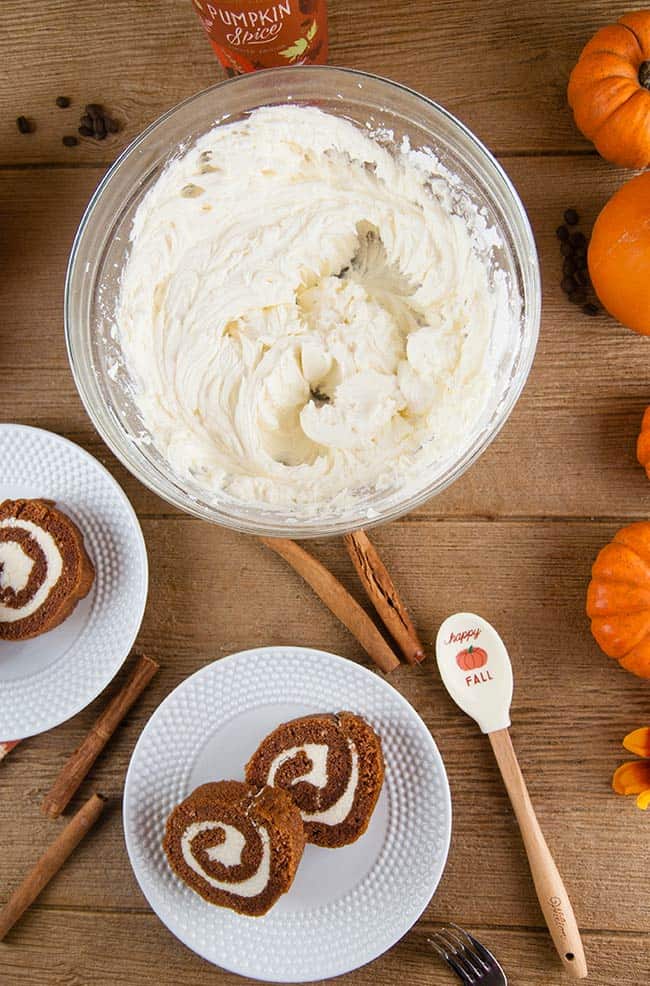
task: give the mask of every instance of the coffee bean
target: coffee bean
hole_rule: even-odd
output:
[[[575,232],[570,235],[569,242],[576,248],[586,248],[587,243],[585,235],[581,232]]]
[[[592,303],[587,303],[582,306],[583,313],[589,316],[595,316],[600,313],[600,309],[596,304]]]
[[[574,226],[578,224],[579,220],[579,216],[577,212],[574,208],[569,208],[564,212],[563,216],[565,223],[569,226]]]
[[[69,98],[65,96],[58,96],[55,101],[57,106],[60,108],[68,108],[71,102]]]
[[[587,257],[585,253],[578,254],[574,254],[575,263],[578,270],[583,270],[587,269],[587,263],[588,265]]]
[[[84,125],[78,126],[78,132],[81,136],[90,137],[94,136],[94,131],[91,127]]]
[[[556,235],[559,240],[563,242],[569,240],[569,231],[566,226],[560,225],[556,230]]]
[[[85,113],[89,115],[94,119],[101,117],[103,117],[103,108],[98,104],[87,104],[85,107]]]
[[[568,295],[577,289],[577,284],[572,276],[565,276],[562,280],[560,285],[562,290]]]
[[[105,122],[103,117],[97,117],[93,120],[94,130],[94,136],[99,140],[103,140],[106,136],[107,131]]]
[[[33,132],[34,128],[33,123],[29,119],[22,115],[16,119],[17,127],[21,134],[28,134]]]
[[[117,133],[120,128],[118,122],[112,118],[108,117],[105,117],[106,130],[110,133]]]
[[[586,301],[586,295],[584,289],[580,288],[576,288],[576,290],[572,292],[567,296],[569,300],[572,304],[581,305]]]
[[[72,135],[67,135],[62,138],[62,144],[68,147],[72,147],[78,145],[78,138]]]
[[[562,256],[566,257],[573,256],[574,252],[574,249],[571,244],[567,241],[561,243],[560,250]]]
[[[568,257],[564,260],[562,270],[563,270],[563,274],[568,276],[574,274],[576,270],[576,265],[575,261],[572,257]]]
[[[83,114],[80,119],[80,125],[92,128],[93,122],[92,117],[88,114]]]
[[[583,269],[584,270],[577,270],[574,275],[575,279],[579,285],[588,286],[590,282],[588,271]]]

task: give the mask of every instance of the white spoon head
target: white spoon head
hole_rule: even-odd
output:
[[[460,708],[477,722],[483,732],[488,733],[510,726],[510,707],[513,690],[513,680],[511,662],[505,646],[498,633],[486,620],[472,613],[456,613],[445,620],[439,630],[436,642],[436,653],[439,670],[444,683],[451,696]]]

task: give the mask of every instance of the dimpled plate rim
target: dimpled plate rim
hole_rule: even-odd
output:
[[[278,646],[250,649],[215,661],[186,678],[161,704],[145,726],[133,753],[125,781],[123,816],[126,847],[138,883],[150,906],[171,932],[198,955],[228,971],[269,982],[306,982],[341,975],[368,963],[392,947],[418,920],[434,894],[446,864],[451,834],[451,798],[443,761],[428,728],[405,698],[377,674],[345,658],[311,648]],[[360,883],[343,897],[320,906],[281,914],[273,910],[264,918],[249,919],[206,903],[170,871],[161,844],[165,820],[172,807],[190,792],[190,774],[209,737],[240,715],[276,704],[296,703],[318,710],[347,708],[365,715],[380,733],[384,749],[388,803],[388,829],[382,851]]]
[[[67,438],[47,430],[21,424],[0,423],[0,459],[4,463],[0,483],[36,496],[39,489],[42,496],[57,500],[80,526],[97,573],[88,598],[90,602],[86,620],[68,648],[41,671],[0,683],[0,739],[23,739],[48,730],[73,717],[92,702],[114,678],[131,651],[143,620],[148,594],[148,563],[146,546],[138,518],[128,498],[114,477],[94,456]],[[56,643],[56,633],[75,617],[75,610],[62,626],[23,644],[29,647]],[[83,599],[78,605],[79,610],[87,603]]]

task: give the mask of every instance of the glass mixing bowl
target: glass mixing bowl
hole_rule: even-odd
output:
[[[473,134],[442,107],[401,85],[361,72],[337,68],[304,66],[249,74],[223,82],[182,102],[150,126],[121,155],[98,186],[83,217],[72,248],[65,289],[65,330],[72,371],[83,403],[100,434],[118,458],[139,479],[167,501],[192,514],[242,531],[269,536],[314,537],[338,534],[392,519],[417,507],[459,477],[493,440],[517,401],[530,370],[538,337],[541,296],[538,260],[530,225],[519,197],[499,164]],[[423,470],[415,483],[360,496],[343,512],[321,503],[317,515],[301,517],[284,508],[245,503],[224,494],[209,493],[177,474],[152,443],[143,424],[122,357],[115,322],[121,272],[129,253],[129,236],[134,215],[141,200],[171,158],[182,152],[214,125],[242,118],[259,106],[288,103],[313,105],[371,130],[384,145],[399,147],[405,137],[413,149],[431,149],[442,166],[454,175],[458,209],[469,202],[497,232],[499,243],[490,250],[490,267],[506,271],[512,316],[502,357],[485,385],[491,387],[484,415],[455,456]]]

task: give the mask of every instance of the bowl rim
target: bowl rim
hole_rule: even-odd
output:
[[[331,65],[301,65],[266,69],[224,79],[183,99],[156,118],[124,148],[103,176],[89,199],[74,236],[67,265],[64,288],[64,330],[67,354],[76,388],[88,416],[104,442],[130,474],[159,497],[186,513],[233,530],[260,536],[316,539],[346,534],[360,527],[369,528],[394,520],[411,512],[441,493],[466,472],[497,437],[518,402],[531,370],[539,339],[542,294],[540,266],[533,230],[524,205],[512,181],[498,159],[472,130],[441,104],[405,84],[365,70]],[[170,476],[162,475],[167,488],[163,493],[152,478],[141,470],[128,454],[128,442],[115,441],[110,430],[95,412],[86,381],[77,360],[71,327],[71,297],[81,243],[105,188],[112,182],[122,166],[159,127],[194,102],[225,87],[245,84],[253,76],[295,76],[303,73],[329,75],[343,75],[358,79],[367,79],[406,94],[439,114],[471,144],[497,176],[502,185],[500,192],[506,196],[519,224],[519,233],[527,245],[527,257],[518,257],[521,265],[527,264],[531,282],[530,298],[526,297],[525,329],[516,376],[496,418],[478,443],[431,488],[431,484],[364,519],[363,524],[333,520],[318,528],[311,519],[297,518],[295,523],[249,522],[222,509],[204,508]],[[148,460],[152,470],[158,468]]]

